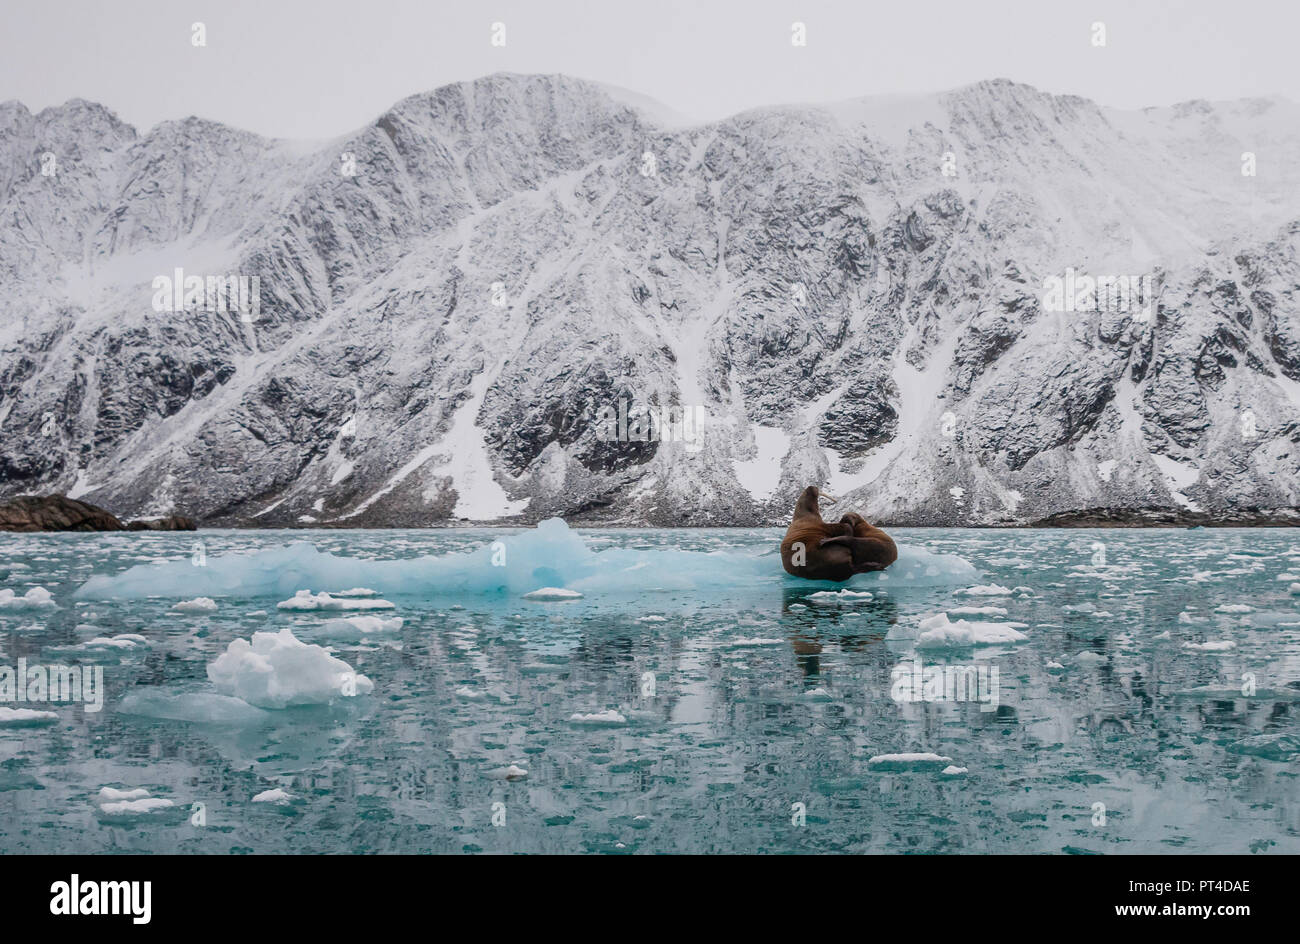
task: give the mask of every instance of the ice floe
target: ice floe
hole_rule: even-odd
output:
[[[22,727],[33,726],[51,723],[58,720],[58,714],[54,712],[25,708],[0,707],[0,727]]]
[[[284,804],[292,801],[295,797],[281,788],[273,788],[261,792],[255,795],[251,798],[251,802],[258,803],[269,803]]]
[[[341,610],[366,610],[395,609],[395,605],[387,600],[367,598],[336,597],[327,592],[314,594],[309,590],[298,590],[291,599],[279,602],[277,608],[283,610],[296,611]]]
[[[17,610],[40,609],[54,608],[57,606],[52,598],[52,594],[44,588],[37,586],[29,589],[21,596],[17,595],[12,589],[4,588],[0,590],[0,609]]]
[[[236,697],[256,707],[273,708],[330,703],[338,698],[369,694],[374,687],[370,679],[357,673],[345,662],[333,656],[323,647],[299,641],[286,627],[278,632],[255,632],[250,640],[234,639],[224,653],[207,667],[208,677],[220,693]]]
[[[581,599],[584,595],[577,591],[555,587],[543,587],[524,594],[523,599],[538,601],[565,601]]]
[[[191,600],[180,602],[174,605],[172,609],[178,612],[186,613],[203,614],[215,612],[219,607],[214,600],[208,597],[199,597]]]
[[[473,594],[524,594],[542,587],[566,588],[586,595],[636,593],[650,586],[666,592],[691,591],[740,592],[781,583],[815,585],[784,574],[771,551],[758,549],[703,551],[656,548],[594,548],[560,519],[548,519],[533,529],[503,537],[474,551],[389,560],[351,558],[322,552],[306,541],[250,553],[209,556],[205,567],[193,567],[188,559],[135,565],[120,573],[91,577],[75,592],[78,599],[144,598],[157,595],[253,598],[294,594],[304,586],[374,588],[376,593],[461,597]],[[857,575],[844,585],[827,584],[827,589],[861,589],[943,586],[975,582],[980,573],[965,559],[900,544],[898,560],[884,572]],[[492,566],[492,543],[504,544],[510,567]],[[334,600],[356,599],[342,594],[324,594]]]
[[[591,713],[575,713],[570,716],[570,722],[589,725],[615,725],[627,723],[627,718],[617,710],[609,709],[603,711]]]
[[[917,649],[934,649],[1002,645],[1021,642],[1029,638],[1021,631],[1027,624],[1015,622],[950,621],[946,611],[922,619],[915,625],[897,624],[888,631],[886,638],[893,640],[911,640]]]

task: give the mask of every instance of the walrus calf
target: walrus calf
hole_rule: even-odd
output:
[[[836,499],[822,493],[817,486],[809,486],[801,494],[795,505],[793,517],[781,545],[781,556],[784,569],[788,574],[813,580],[845,581],[857,573],[883,570],[897,559],[897,548],[892,538],[856,513],[846,513],[838,523],[828,523],[822,519],[818,503],[819,498]]]

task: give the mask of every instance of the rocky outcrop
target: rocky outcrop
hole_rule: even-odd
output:
[[[116,516],[102,508],[60,495],[39,496],[22,496],[0,505],[0,530],[23,532],[58,531],[124,531],[124,526]]]
[[[783,521],[796,494],[812,482],[854,502],[868,519],[901,524],[1020,524],[1083,508],[1153,509],[1215,517],[1300,504],[1300,164],[1300,106],[1275,98],[1125,112],[999,80],[911,99],[761,109],[689,128],[667,123],[614,89],[561,76],[496,75],[410,97],[351,135],[323,144],[293,146],[197,119],[164,123],[141,135],[100,106],[78,101],[32,114],[19,103],[0,104],[0,497],[63,490],[143,519],[183,508],[207,525],[409,526],[484,521],[523,523],[558,514],[586,523],[761,524]],[[246,321],[230,310],[155,310],[153,278],[185,276],[260,278],[259,310]],[[1157,304],[1105,311],[1044,290],[1070,271],[1094,277],[1159,277]],[[675,438],[654,425],[618,424],[614,438],[598,417],[625,404],[628,413],[701,411],[707,420]],[[1239,174],[1242,153],[1261,151],[1258,178]]]

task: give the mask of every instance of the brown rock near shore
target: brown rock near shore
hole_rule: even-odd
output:
[[[43,496],[20,496],[0,506],[0,530],[23,532],[58,531],[125,531],[125,527],[116,516],[104,509],[60,495]]]

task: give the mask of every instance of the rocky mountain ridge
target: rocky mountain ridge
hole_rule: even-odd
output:
[[[357,132],[313,145],[272,140],[191,117],[138,133],[101,106],[77,100],[33,115],[19,103],[0,104],[0,278],[8,302],[0,327],[0,497],[56,490],[142,518],[183,509],[207,525],[413,526],[471,521],[521,524],[558,514],[580,522],[749,525],[780,522],[803,485],[819,482],[870,517],[901,525],[1031,522],[1082,509],[1161,509],[1209,516],[1296,507],[1300,480],[1300,264],[1300,107],[1276,98],[1124,112],[998,79],[932,96],[760,109],[707,125],[669,125],[615,89],[561,76],[496,75],[409,97]],[[184,274],[257,278],[257,317],[226,311],[156,309],[155,278]],[[1046,285],[1065,276],[1148,279],[1155,300],[1074,298],[1062,309],[1047,303]]]

